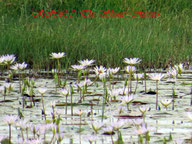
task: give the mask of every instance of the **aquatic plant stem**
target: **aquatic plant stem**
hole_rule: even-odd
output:
[[[59,75],[60,72],[60,68],[61,70],[60,66],[61,68],[59,59],[57,59],[58,67],[57,78],[58,76],[58,85],[60,88],[60,73]]]
[[[73,116],[73,89],[71,85],[71,93],[70,91],[71,95],[71,116]]]
[[[192,106],[192,85],[191,88],[191,101],[190,105]]]
[[[4,102],[5,104],[5,99],[7,91],[7,89],[8,88],[4,87],[4,95],[3,93],[4,97]]]
[[[56,133],[54,133],[49,144],[52,144],[53,139],[54,141],[55,134]]]
[[[26,129],[27,140],[29,138],[28,131],[28,126]]]
[[[129,72],[128,82],[129,80],[128,89],[128,97],[131,93],[131,72]]]
[[[52,114],[52,119],[55,124],[56,119],[55,121],[55,110],[53,105],[52,108],[53,111]]]
[[[132,71],[130,74],[130,96],[132,92]]]
[[[112,77],[112,89],[114,89],[115,81],[113,74]]]
[[[43,94],[41,94],[41,98],[43,109],[43,113],[45,116],[45,120],[46,118],[45,108],[44,105]]]
[[[67,99],[68,95],[66,95],[66,105],[65,110],[65,114],[67,114]]]
[[[135,92],[133,93],[136,94],[136,92],[138,85],[138,79],[136,82]]]
[[[158,79],[156,82],[156,110],[158,110]]]
[[[175,89],[173,88],[172,101],[172,110],[174,110],[174,106],[175,98]]]
[[[113,134],[111,132],[111,138],[112,144],[114,144],[113,138]]]
[[[127,80],[126,78],[124,85],[123,96],[125,94],[125,90],[127,85]],[[129,86],[128,89],[129,91]]]
[[[143,144],[143,139],[142,135],[139,134],[138,137],[138,144]]]
[[[129,112],[130,111],[128,102],[127,104],[127,111]]]
[[[93,109],[92,100],[91,103],[91,121],[93,121]]]
[[[103,82],[104,92],[103,99],[102,112],[102,121],[103,123],[104,115],[105,108],[106,98],[106,80],[104,78]]]
[[[23,129],[21,127],[21,132],[22,140],[24,141],[25,140],[23,132]]]
[[[81,73],[81,70],[79,70],[78,75],[78,83],[80,83],[81,75],[82,71]]]
[[[11,124],[9,124],[9,144],[11,144]]]
[[[19,91],[21,94],[21,74],[19,72]]]
[[[81,113],[80,116],[80,123],[79,132],[81,132],[81,120],[82,122]]]
[[[145,89],[145,93],[147,93],[147,87],[146,78],[147,76],[145,71],[144,73],[144,77]]]

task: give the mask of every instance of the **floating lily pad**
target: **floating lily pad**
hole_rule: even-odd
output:
[[[172,114],[165,112],[163,113],[155,113],[152,115],[172,115]]]
[[[136,116],[138,115],[114,115],[114,117],[127,118],[131,119],[142,118],[144,116],[140,115]]]
[[[13,102],[17,100],[18,99],[14,99],[10,100],[4,100],[0,101],[0,103],[11,102]]]
[[[112,100],[109,102],[115,103],[116,102],[120,102],[120,100]]]
[[[112,133],[106,132],[103,133],[103,135],[114,135],[115,134],[114,130]]]
[[[140,104],[145,105],[150,103],[138,101],[134,101],[131,103],[136,104]]]
[[[58,103],[60,104],[56,104],[56,106],[71,106],[71,103]],[[72,106],[76,106],[80,104],[74,103],[72,103]]]
[[[185,82],[181,83],[181,85],[192,85],[192,83],[188,82]]]
[[[145,94],[154,95],[157,93],[154,91],[150,91]]]

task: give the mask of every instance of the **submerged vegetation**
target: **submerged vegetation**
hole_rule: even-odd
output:
[[[124,0],[116,0],[112,1],[108,0],[82,1],[68,1],[62,0],[48,1],[38,0],[40,1],[28,0],[2,0],[0,3],[0,54],[15,53],[19,61],[24,61],[30,65],[30,68],[39,69],[44,69],[49,70],[53,68],[54,62],[48,58],[50,53],[53,52],[65,51],[68,56],[60,62],[62,68],[69,68],[70,64],[74,64],[79,60],[88,58],[91,59],[95,59],[98,65],[113,66],[123,66],[122,59],[126,57],[138,57],[142,59],[142,69],[147,67],[151,68],[168,67],[168,65],[183,62],[187,63],[191,60],[192,46],[191,48],[192,30],[191,28],[192,20],[191,10],[192,4],[190,0],[183,1],[183,0],[156,0],[132,0],[128,1]],[[148,12],[160,12],[159,17],[131,17],[131,14],[126,17],[82,17],[80,13],[81,9],[87,9],[97,13],[102,9],[117,12],[127,12],[136,11],[144,9]],[[72,17],[33,17],[32,12],[39,9],[46,10],[54,10],[59,9],[64,12],[66,8],[68,11],[75,10],[77,13]]]

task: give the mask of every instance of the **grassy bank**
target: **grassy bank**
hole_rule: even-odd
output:
[[[149,3],[153,1],[140,2],[132,1],[123,4],[123,0],[119,2],[119,8],[114,4],[107,1],[101,5],[98,0],[90,4],[88,1],[84,8],[82,3],[66,4],[51,4],[49,3],[45,4],[41,3],[34,4],[30,1],[23,3],[10,1],[10,6],[7,6],[5,2],[1,1],[1,10],[4,13],[1,15],[0,40],[0,54],[14,54],[18,57],[19,61],[25,61],[30,64],[31,68],[43,68],[47,69],[53,67],[53,62],[49,58],[49,54],[52,52],[66,52],[66,56],[62,61],[62,67],[68,67],[72,64],[75,64],[79,60],[87,58],[96,60],[98,64],[102,64],[106,66],[123,66],[122,60],[126,57],[140,57],[144,66],[149,67],[166,67],[170,63],[184,62],[191,59],[192,48],[191,41],[192,36],[191,21],[190,3],[179,1],[166,1],[167,6],[162,4],[157,7],[157,3]],[[32,10],[40,9],[60,8],[61,10],[66,8],[78,11],[85,8],[92,9],[98,13],[101,8],[119,11],[125,11],[136,10],[146,8],[149,12],[153,11],[160,12],[160,16],[155,18],[149,17],[144,18],[136,17],[134,18],[130,16],[117,18],[113,17],[85,17],[77,16],[64,18],[66,17],[51,17],[47,18],[43,17],[34,18],[32,15]],[[168,2],[173,2],[176,7],[170,7]],[[10,11],[7,10],[11,7]],[[66,1],[60,1],[64,3]]]

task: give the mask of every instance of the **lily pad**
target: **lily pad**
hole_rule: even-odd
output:
[[[114,117],[127,118],[131,119],[142,118],[144,116],[140,115],[114,115]]]

